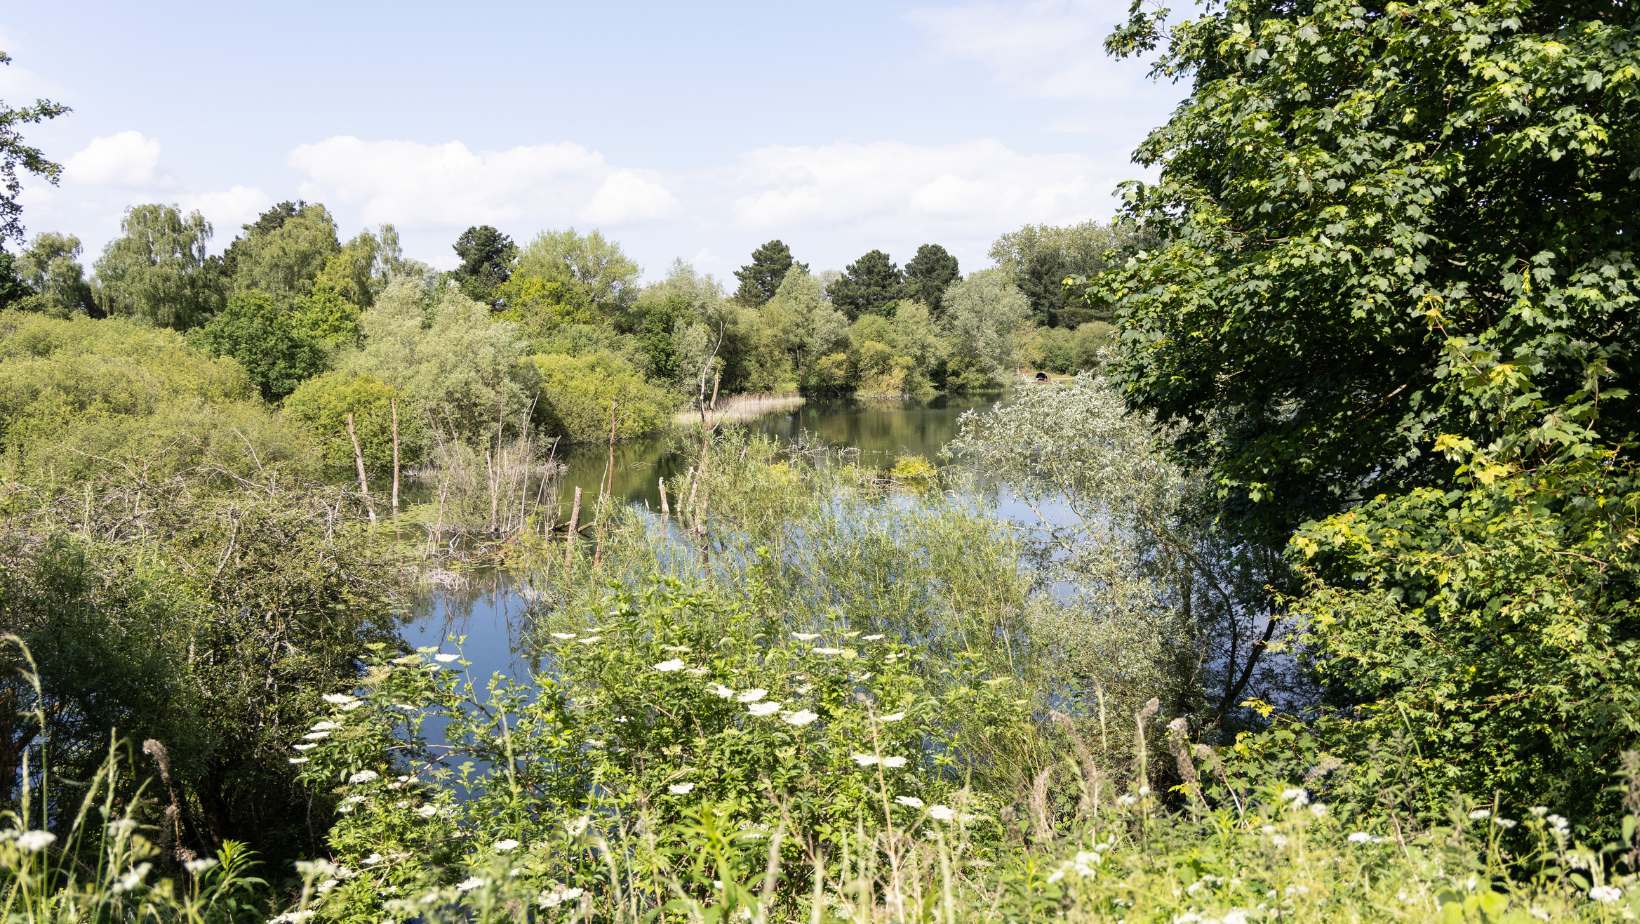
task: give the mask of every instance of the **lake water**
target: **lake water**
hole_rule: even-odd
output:
[[[885,468],[903,455],[921,455],[935,462],[942,448],[957,434],[961,414],[990,407],[996,399],[943,397],[927,402],[809,403],[790,411],[766,415],[738,425],[786,441],[818,442],[856,451],[863,466]],[[498,671],[516,677],[535,667],[521,645],[529,609],[529,589],[506,575],[489,575],[460,590],[433,592],[417,606],[402,633],[411,646],[444,645],[448,637],[463,636],[462,650],[478,678]],[[693,444],[674,436],[631,441],[616,445],[613,493],[628,503],[659,507],[658,481],[686,472]],[[589,498],[595,496],[608,462],[607,446],[585,446],[565,452],[562,496],[566,505],[576,486]],[[996,515],[1023,522],[1032,515],[1004,490],[994,497]]]

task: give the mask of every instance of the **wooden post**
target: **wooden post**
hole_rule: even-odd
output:
[[[571,566],[574,544],[577,538],[577,534],[582,495],[581,488],[577,486],[574,490],[572,509],[567,531],[564,563],[566,573]]]
[[[396,397],[392,397],[390,401],[392,436],[392,472],[391,509],[392,515],[396,520],[399,510],[400,480],[400,439]]]
[[[717,372],[714,377],[713,387],[711,399],[711,408],[715,413],[717,408],[719,389],[721,381],[721,372]]]
[[[658,481],[660,504],[660,508],[664,522],[669,521],[670,513],[665,478],[661,477]]]
[[[346,417],[346,427],[352,446],[355,458],[358,479],[362,496],[367,509],[369,521],[374,524],[377,520],[368,487],[365,464],[363,459],[361,446],[357,436],[354,417],[350,412]]]

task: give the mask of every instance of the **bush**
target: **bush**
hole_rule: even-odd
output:
[[[198,343],[215,355],[232,357],[243,367],[266,399],[276,401],[286,396],[300,383],[323,369],[327,361],[325,343],[303,326],[268,294],[254,290],[233,293],[229,298],[226,308],[215,316],[194,335]]]
[[[412,412],[394,388],[369,375],[332,371],[306,381],[283,404],[284,413],[301,424],[320,451],[322,463],[333,475],[350,476],[355,468],[354,448],[346,430],[348,414],[352,415],[366,468],[373,476],[392,473],[393,401],[398,400],[399,453],[402,467],[418,464],[426,457],[427,441],[419,415]]]
[[[529,359],[539,379],[539,397],[535,412],[545,432],[570,443],[595,442],[608,439],[612,404],[615,410],[617,440],[657,431],[666,425],[676,402],[663,390],[647,382],[627,361],[613,354],[603,352],[582,356],[555,354],[536,355]]]

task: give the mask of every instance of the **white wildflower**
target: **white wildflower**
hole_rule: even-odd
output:
[[[356,772],[349,777],[348,782],[355,785],[372,782],[379,779],[379,774],[375,771],[366,769]]]
[[[653,665],[653,669],[659,672],[674,672],[682,669],[687,665],[680,659],[673,658],[657,663]]]
[[[879,717],[879,721],[887,723],[897,722],[903,720],[906,716],[904,710],[892,713],[886,714]]]
[[[689,794],[694,790],[695,784],[691,782],[683,782],[669,785],[668,790],[671,794],[680,796]]]
[[[474,876],[468,878],[457,884],[456,889],[462,893],[468,892],[485,886],[488,882],[483,878]]]
[[[432,804],[424,804],[417,809],[417,813],[424,818],[431,818],[438,814],[439,810],[438,807]]]
[[[748,705],[748,711],[751,715],[759,717],[765,717],[773,715],[781,710],[782,704],[777,701],[760,701]]]
[[[553,908],[565,903],[574,901],[584,894],[584,890],[580,888],[567,888],[561,885],[555,885],[551,890],[543,891],[539,897],[538,903],[541,908]]]
[[[792,637],[800,641],[807,642],[812,642],[820,637],[819,633],[807,633],[793,632]]]
[[[304,752],[318,747],[318,744],[313,742],[304,742],[293,745],[293,749],[294,749],[300,752]]]
[[[1490,818],[1492,814],[1489,809],[1479,808],[1468,813],[1469,820],[1484,820]]]
[[[956,819],[957,813],[951,808],[942,804],[932,806],[929,810],[929,814],[934,820],[942,822],[949,822]]]
[[[1328,806],[1323,803],[1313,803],[1310,807],[1311,814],[1317,817],[1324,817],[1328,811]]]
[[[590,635],[581,638],[578,640],[578,644],[587,645],[593,645],[598,643],[601,641],[601,637],[597,635]]]
[[[905,766],[908,760],[903,756],[896,755],[894,756],[885,757],[880,760],[881,766],[892,769],[897,769]]]
[[[151,869],[151,864],[145,862],[139,864],[125,872],[113,886],[113,891],[117,894],[123,894],[134,890],[141,886]]]
[[[1498,817],[1493,819],[1494,824],[1503,829],[1508,830],[1513,828],[1518,824],[1515,820],[1503,817]]]
[[[339,706],[356,701],[356,697],[347,694],[333,693],[325,694],[321,697],[326,703]]]
[[[578,837],[586,832],[593,820],[589,816],[582,816],[567,823],[566,828],[567,833],[572,837]]]
[[[885,635],[878,633],[862,636],[862,641],[874,642],[884,640]]]
[[[1301,788],[1294,787],[1290,787],[1283,790],[1282,795],[1283,801],[1290,803],[1295,806],[1303,806],[1308,804],[1309,798],[1307,791]]]
[[[1541,806],[1532,806],[1529,811],[1532,816],[1538,818],[1543,818],[1548,812],[1548,807],[1539,805]]]
[[[309,762],[309,757],[297,757],[288,759],[288,763],[292,765],[301,765]]]
[[[219,861],[214,858],[200,858],[187,861],[184,865],[186,870],[191,874],[196,876],[217,866]]]
[[[436,662],[446,664],[455,662],[459,659],[459,655],[450,653],[440,653],[433,656]]]
[[[1614,903],[1622,897],[1624,891],[1620,888],[1609,884],[1591,887],[1588,892],[1589,898],[1596,902],[1605,904]]]
[[[573,640],[577,637],[575,633],[553,632],[551,634],[552,638],[562,641],[566,641]]]
[[[503,853],[510,852],[518,848],[521,844],[517,840],[509,838],[500,840],[491,845],[496,852]]]
[[[686,674],[697,677],[706,676],[709,672],[708,668],[701,667],[693,667],[695,668],[690,668],[685,671]]]
[[[813,653],[823,656],[837,656],[844,654],[844,649],[829,647],[816,647],[812,649]]]
[[[327,720],[315,723],[311,728],[312,731],[331,731],[339,729],[343,727],[337,722]]]
[[[875,765],[879,762],[879,758],[875,755],[862,753],[854,753],[852,756],[853,761],[858,765],[862,767],[867,767]]]
[[[754,703],[762,699],[767,695],[768,691],[761,688],[752,688],[741,692],[735,697],[736,701],[744,704],[749,703]]]
[[[709,688],[712,693],[720,698],[727,699],[731,698],[735,696],[735,691],[731,688],[721,684],[714,682]]]
[[[309,910],[287,911],[271,919],[269,924],[302,924],[312,918],[316,912],[310,909]]]
[[[909,807],[919,809],[923,808],[925,804],[920,798],[913,796],[897,796],[894,802]]]
[[[123,836],[128,835],[134,832],[139,825],[134,819],[128,818],[120,818],[107,824],[107,830],[117,836]]]
[[[1247,924],[1248,920],[1248,913],[1240,909],[1232,909],[1219,919],[1221,924]]]
[[[1360,831],[1356,831],[1348,835],[1347,842],[1354,844],[1363,844],[1374,843],[1376,840],[1374,836],[1366,832]]]
[[[818,718],[818,714],[806,709],[803,709],[785,714],[782,718],[788,724],[799,727],[805,726],[813,722]]]

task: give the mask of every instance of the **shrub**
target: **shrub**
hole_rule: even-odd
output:
[[[319,449],[323,466],[346,478],[355,468],[354,448],[346,430],[348,414],[352,415],[366,469],[374,475],[392,472],[393,401],[398,400],[399,451],[401,466],[416,465],[426,457],[427,441],[419,414],[414,413],[393,387],[369,375],[332,371],[306,381],[284,401],[283,412],[301,424]]]
[[[647,382],[631,365],[617,355],[602,352],[584,356],[546,354],[529,358],[539,379],[539,397],[536,407],[537,417],[546,432],[571,443],[608,440],[613,405],[617,440],[659,430],[666,425],[676,403],[665,391]]]
[[[243,367],[266,399],[276,401],[286,396],[300,383],[323,369],[327,361],[325,345],[315,334],[311,333],[269,295],[256,289],[234,293],[229,298],[226,307],[193,335],[199,344],[216,355],[233,357]]]

